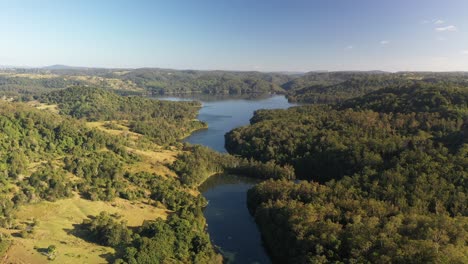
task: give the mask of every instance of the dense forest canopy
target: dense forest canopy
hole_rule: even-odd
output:
[[[392,86],[375,91],[354,99],[346,101],[340,105],[340,109],[350,108],[361,109],[369,109],[377,112],[392,113],[403,113],[422,112],[439,113],[445,117],[450,116],[457,118],[462,118],[468,116],[468,90],[467,86],[461,86],[455,85],[447,86],[443,86],[435,84],[425,84],[417,83],[409,86],[397,87]]]
[[[254,72],[234,72],[212,71],[194,71],[190,70],[184,71],[179,71],[159,69],[138,69],[122,75],[121,78],[136,83],[139,87],[143,87],[153,94],[201,93],[210,94],[234,94],[257,93],[269,93],[282,92],[280,84],[287,80],[289,76],[278,74],[273,74]]]
[[[298,183],[279,181],[264,182],[249,191],[249,207],[261,230],[268,248],[276,263],[327,263],[331,262],[362,263],[462,263],[468,262],[468,170],[468,87],[463,85],[431,84],[418,83],[386,88],[335,105],[301,106],[283,110],[261,110],[256,112],[251,120],[251,125],[235,129],[226,135],[226,147],[231,153],[265,162],[272,161],[282,165],[292,165],[298,177],[310,181]]]

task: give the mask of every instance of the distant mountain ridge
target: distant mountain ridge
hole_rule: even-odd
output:
[[[57,64],[44,67],[34,68],[5,68],[0,83],[0,92],[10,96],[21,94],[34,95],[54,89],[61,89],[74,86],[90,86],[116,90],[124,94],[161,95],[204,94],[219,95],[264,94],[285,94],[290,101],[305,103],[328,103],[339,102],[366,94],[387,87],[395,87],[422,82],[440,85],[447,83],[468,87],[468,72],[388,72],[376,70],[372,71],[313,71],[301,73],[295,72],[226,71],[220,70],[182,70],[158,68],[98,68],[73,66]]]
[[[77,66],[73,66],[58,64],[54,64],[56,65],[53,65],[41,67],[42,69],[51,70],[80,70],[87,69],[91,69],[93,68]]]

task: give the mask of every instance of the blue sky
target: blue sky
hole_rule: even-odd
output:
[[[39,66],[59,64],[100,67],[157,67],[183,69],[209,69],[275,71],[350,70],[399,70],[468,71],[468,1],[464,0],[275,0],[173,0],[160,1],[84,0],[79,1],[65,0],[48,1],[0,0],[0,65]]]

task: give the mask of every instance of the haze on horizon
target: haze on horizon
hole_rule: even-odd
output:
[[[268,0],[250,1],[246,0],[226,1],[207,0],[195,1],[135,1],[111,0],[95,1],[66,1],[0,0],[0,65],[8,65],[37,67],[58,64],[92,67],[119,68],[131,68],[152,67],[179,69],[263,71],[368,70],[403,71],[468,71],[468,1],[462,0],[440,1],[436,0],[390,1],[357,0],[353,1],[337,0],[290,0],[286,1]]]

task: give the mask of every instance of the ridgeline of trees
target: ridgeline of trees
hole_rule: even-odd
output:
[[[363,95],[390,85],[402,85],[413,82],[412,81],[393,74],[376,72],[378,73],[369,72],[359,73],[350,73],[345,72],[341,73],[334,73],[324,74],[316,76],[311,80],[310,76],[305,77],[306,81],[305,82],[301,79],[294,80],[286,86],[287,88],[292,87],[292,88],[288,90],[287,96],[290,101],[294,101],[306,103],[333,103],[340,102],[347,99]],[[316,78],[320,76],[321,78]]]
[[[391,73],[376,71],[368,72],[312,72],[296,77],[281,86],[287,92],[287,96],[290,101],[295,101],[305,103],[337,103],[352,98],[358,97],[377,90],[389,87],[404,87],[408,85],[420,83],[425,84],[436,84],[441,86],[462,85],[466,86],[468,83],[468,74],[463,72],[445,73],[419,72],[405,72]]]
[[[206,180],[211,175],[222,173],[233,174],[256,178],[267,179],[271,178],[276,179],[295,179],[294,170],[290,165],[282,166],[272,161],[264,163],[251,159],[245,159],[226,154],[222,154],[201,145],[185,145],[184,149],[186,152],[179,155],[176,161],[171,165],[171,169],[176,172],[181,183],[188,186],[198,186]]]
[[[12,69],[0,71],[0,95],[18,96],[26,100],[50,91],[75,86],[98,86],[121,94],[156,95],[172,94],[174,95],[193,94],[228,95],[275,93],[286,94],[290,101],[310,103],[332,103],[339,102],[390,86],[403,86],[419,82],[446,85],[466,85],[468,74],[463,72],[443,73],[419,72],[404,72],[392,73],[376,71],[360,72],[315,72],[288,74],[284,73],[209,71],[160,69],[154,68],[132,69],[99,69],[66,67],[60,66],[37,69]]]
[[[450,117],[458,119],[468,116],[468,88],[466,87],[452,85],[450,86],[442,86],[431,84],[416,83],[414,85],[402,87],[392,87],[381,89],[357,98],[346,101],[340,105],[339,109],[353,108],[358,110],[365,109],[386,113],[403,113],[407,114],[415,112],[421,112],[438,113],[444,117]]]
[[[284,92],[279,85],[289,79],[287,75],[272,73],[248,72],[205,71],[199,71],[189,70],[181,71],[165,69],[136,69],[121,76],[122,80],[130,81],[145,89],[152,94],[156,95],[169,94],[188,94],[192,93],[215,94],[230,94],[234,95],[238,94],[257,93],[271,93]]]
[[[0,94],[8,96],[16,96],[20,95],[26,98],[32,98],[32,96],[42,93],[51,91],[71,86],[86,85],[85,81],[75,80],[68,80],[62,77],[38,78],[31,78],[16,76],[0,75]]]
[[[39,98],[43,102],[53,104],[58,104],[61,113],[76,118],[83,118],[90,121],[103,121],[118,120],[127,122],[131,131],[145,135],[153,139],[159,144],[167,144],[188,135],[193,131],[207,126],[205,124],[195,119],[201,106],[200,102],[177,102],[154,100],[147,98],[132,96],[120,96],[109,91],[103,89],[91,87],[73,87],[67,89],[44,94]]]
[[[256,112],[249,126],[235,129],[226,135],[226,146],[229,152],[248,158],[253,158],[264,162],[273,161],[281,165],[293,165],[298,177],[312,182],[267,181],[250,190],[248,196],[249,207],[260,228],[266,244],[275,262],[312,263],[342,262],[349,263],[464,263],[468,261],[468,195],[468,170],[468,115],[468,88],[462,86],[431,84],[419,84],[381,90],[335,105],[303,106],[282,110],[261,110]]]

